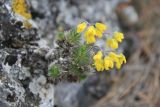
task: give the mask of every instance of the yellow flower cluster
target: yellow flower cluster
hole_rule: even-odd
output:
[[[12,4],[12,8],[13,12],[14,12],[22,16],[27,19],[30,19],[31,18],[31,14],[27,11],[27,6],[25,0],[13,0]]]
[[[77,33],[81,33],[81,32],[85,31],[85,32],[84,36],[86,37],[84,37],[87,44],[91,44],[96,42],[96,37],[101,38],[102,37],[104,32],[107,28],[107,26],[101,23],[97,23],[94,25],[87,26],[87,23],[85,22],[80,23],[77,27]]]
[[[123,63],[126,63],[126,59],[124,55],[122,53],[118,54],[115,53],[110,51],[108,55],[104,57],[103,58],[103,54],[102,51],[98,51],[93,57],[94,65],[97,71],[101,71],[108,70],[112,69],[114,66],[118,69],[120,69]],[[87,25],[87,23],[85,22],[80,23],[77,27],[77,33],[80,33],[84,32],[84,37],[87,44],[91,44],[96,42],[96,37],[101,38],[102,38],[103,34],[107,34],[104,32],[107,30],[107,26],[101,23],[97,23],[93,25]],[[111,37],[107,37],[106,43],[107,47],[109,47],[113,49],[117,49],[118,47],[118,43],[121,43],[124,38],[124,37],[123,33],[119,32],[114,32],[113,36]]]
[[[117,49],[118,47],[118,42],[121,43],[119,42],[123,42],[121,41],[125,38],[124,37],[123,33],[119,32],[115,32],[113,36],[113,38],[108,38],[106,42],[107,46],[108,46],[113,49]]]
[[[121,53],[122,54],[118,54],[111,52],[107,55],[109,56],[104,57],[104,58],[103,60],[103,55],[101,51],[98,51],[97,54],[95,54],[93,58],[94,62],[94,64],[96,68],[97,71],[103,71],[104,69],[107,70],[112,69],[114,66],[115,63],[115,67],[118,69],[120,69],[123,63],[126,63],[126,59],[124,55]]]

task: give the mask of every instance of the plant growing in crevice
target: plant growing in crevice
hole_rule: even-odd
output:
[[[67,32],[60,32],[57,37],[56,42],[59,46],[55,48],[58,53],[59,57],[57,57],[57,65],[59,62],[59,67],[61,67],[60,75],[62,71],[64,73],[62,74],[71,75],[77,78],[77,80],[80,80],[84,78],[94,70],[99,72],[102,71],[108,71],[115,68],[120,69],[123,63],[126,63],[126,59],[124,55],[118,51],[119,43],[121,43],[124,38],[124,37],[123,33],[119,32],[113,32],[115,33],[107,32],[108,27],[104,24],[98,22],[94,24],[90,24],[86,22],[82,22],[75,28],[74,28]],[[105,38],[106,40],[106,44],[104,44],[106,48],[102,50],[100,46],[99,48],[96,44],[97,39],[103,39]],[[94,49],[98,47],[97,51]]]
[[[60,71],[59,72],[59,67],[55,65],[51,66],[51,68],[49,70],[49,75],[51,75],[53,77],[57,77],[59,75]]]

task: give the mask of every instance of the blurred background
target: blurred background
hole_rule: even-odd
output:
[[[104,23],[108,25],[110,30],[117,30],[122,31],[125,35],[125,41],[122,46],[124,53],[127,57],[127,63],[122,69],[122,71],[113,75],[114,84],[108,94],[98,101],[93,107],[160,107],[160,46],[160,0],[44,0],[32,0],[31,3],[31,11],[34,19],[40,26],[40,31],[43,38],[47,41],[46,43],[52,47],[52,41],[56,32],[61,31],[67,30],[75,26],[79,23],[83,21],[88,21],[89,23],[93,23],[98,21]],[[48,40],[52,40],[49,43]]]

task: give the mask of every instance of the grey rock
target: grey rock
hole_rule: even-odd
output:
[[[95,74],[95,75],[88,78],[88,79],[81,83],[64,83],[58,84],[55,88],[55,105],[59,107],[89,107],[93,105],[100,99],[107,94],[107,93],[110,89],[110,86],[111,88],[113,82],[112,81],[110,78],[108,78],[106,77],[110,74],[106,73],[103,73],[99,74]],[[107,81],[103,81],[105,80]]]

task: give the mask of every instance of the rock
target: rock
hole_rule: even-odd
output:
[[[1,101],[0,100],[0,105],[3,107],[11,107],[5,103]]]
[[[6,103],[8,105],[12,107],[15,107],[19,105],[25,104],[25,91],[23,87],[20,82],[21,81],[17,81],[9,76],[6,75],[8,74],[2,74],[1,77],[2,77],[0,81],[1,81],[0,88],[1,91],[0,92],[1,97],[0,98],[1,101]]]
[[[78,107],[78,100],[76,94],[78,93],[78,89],[79,90],[81,85],[77,83],[62,83],[58,84],[55,88],[55,106],[58,107]]]
[[[46,77],[45,77],[42,75],[41,75],[37,78],[38,77],[33,78],[32,82],[30,82],[29,87],[30,90],[33,94],[38,95],[39,95],[40,99],[41,99],[39,105],[39,107],[53,107],[54,103],[53,100],[54,102],[53,98],[54,100],[54,90],[53,85],[49,84],[46,84],[47,80],[46,82]]]
[[[102,73],[98,74],[96,73],[93,77],[93,75],[90,77],[85,81],[79,84],[80,83],[62,83],[57,85],[55,89],[55,106],[62,107],[89,107],[95,103],[104,96],[105,96],[110,89],[110,86],[111,88],[113,81],[109,78],[106,77],[110,74],[106,73]],[[103,80],[107,78],[107,81],[105,81]],[[63,88],[64,87],[66,88]]]

